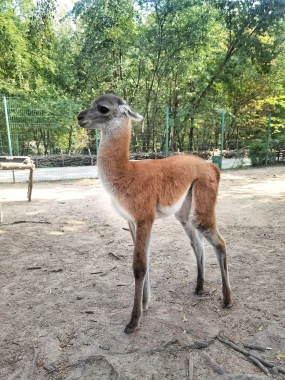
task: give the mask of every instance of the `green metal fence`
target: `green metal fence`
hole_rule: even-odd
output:
[[[36,165],[35,180],[51,180],[89,178],[97,178],[96,163],[96,156],[100,139],[100,132],[93,130],[85,130],[77,126],[77,114],[89,105],[78,99],[26,99],[22,97],[8,97],[2,96],[0,106],[0,155],[31,156]],[[237,151],[236,156],[241,155],[254,142],[253,138],[241,133],[237,136],[230,137],[229,128],[231,121],[231,116],[219,107],[213,108],[202,108],[195,115],[195,123],[191,118],[186,110],[160,106],[154,106],[149,112],[142,123],[134,123],[132,131],[130,149],[131,153],[152,152],[161,153],[166,156],[175,152],[199,152],[205,158],[209,159],[210,155],[217,154],[224,149]],[[285,147],[285,141],[279,142],[267,136],[268,150],[276,149],[277,145],[281,153],[280,160],[284,160],[282,151]],[[0,182],[9,182],[14,179],[10,171],[0,171]],[[15,181],[24,181],[28,180],[28,174],[24,171],[14,172]],[[266,143],[266,125],[264,127],[264,143]],[[221,162],[216,158],[218,166]],[[135,110],[141,111],[134,105]],[[221,130],[223,125],[226,130]]]
[[[82,108],[82,103],[76,100],[66,99],[59,100],[47,99],[35,99],[32,101],[17,97],[7,97],[3,96],[3,108],[0,117],[0,145],[2,153],[17,155],[52,154],[59,153],[63,149],[71,152],[77,149],[76,143],[78,139],[77,134],[82,133],[77,126],[76,116]]]

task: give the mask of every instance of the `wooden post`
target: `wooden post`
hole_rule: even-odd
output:
[[[13,170],[11,171],[18,170],[22,170],[29,169],[30,171],[28,185],[28,194],[27,192],[28,201],[31,201],[32,190],[33,186],[33,177],[35,166],[32,160],[31,161],[29,157],[21,157],[23,158],[23,162],[12,162],[8,160],[7,161],[5,157],[1,157],[2,160],[4,158],[4,160],[0,161],[0,170]]]
[[[61,152],[61,157],[62,163],[62,167],[64,167],[64,157],[62,149]]]
[[[29,203],[31,200],[33,184],[34,168],[34,166],[32,162],[32,166],[30,170],[28,185],[28,191],[27,195]]]
[[[89,148],[88,150],[91,161],[91,166],[93,166],[93,159],[91,154],[91,150]]]

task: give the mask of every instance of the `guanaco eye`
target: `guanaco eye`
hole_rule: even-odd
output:
[[[99,105],[98,106],[98,111],[103,114],[107,114],[109,112],[109,108],[105,106]]]

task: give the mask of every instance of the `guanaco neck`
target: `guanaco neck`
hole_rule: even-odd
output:
[[[127,119],[124,126],[114,133],[102,130],[102,137],[98,152],[98,162],[97,162],[99,173],[99,177],[107,190],[112,192],[121,193],[126,185],[126,180],[129,176],[130,165],[129,158],[129,148],[131,133],[131,121]]]

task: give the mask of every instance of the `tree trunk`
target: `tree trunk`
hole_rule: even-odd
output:
[[[194,116],[191,116],[190,122],[191,124],[190,123],[189,138],[189,151],[192,152],[193,150],[194,133],[194,120],[195,122]]]
[[[70,156],[71,152],[72,138],[73,128],[74,127],[70,126],[69,134],[68,147],[68,153]]]

